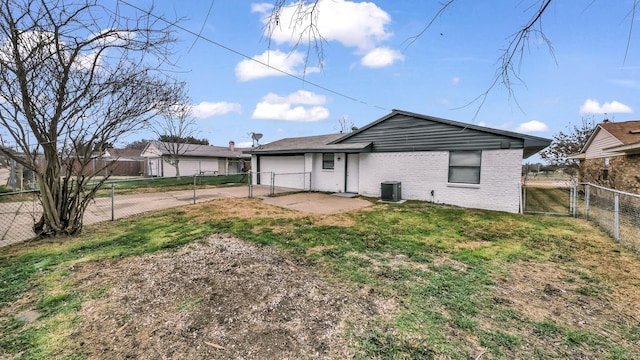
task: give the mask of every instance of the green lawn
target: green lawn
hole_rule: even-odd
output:
[[[570,188],[563,188],[527,187],[524,189],[525,197],[525,208],[526,212],[537,212],[570,215]]]
[[[626,281],[606,272],[608,268],[622,270],[632,278],[640,273],[640,266],[625,268],[625,264],[638,264],[638,256],[619,248],[587,222],[577,219],[460,209],[420,202],[377,205],[368,210],[337,216],[335,224],[325,218],[270,216],[267,212],[248,216],[225,214],[224,202],[220,201],[158,212],[120,221],[88,227],[81,237],[22,244],[0,249],[0,358],[38,359],[45,358],[83,359],[86,355],[73,346],[73,333],[80,320],[78,310],[83,303],[105,294],[107,287],[87,293],[79,290],[69,277],[69,268],[80,264],[106,260],[115,261],[181,247],[213,233],[231,234],[250,242],[283,250],[316,268],[319,274],[351,286],[370,289],[381,296],[399,304],[393,313],[376,316],[345,330],[355,359],[469,359],[549,359],[578,358],[629,359],[640,358],[640,323],[620,321],[633,315],[614,313],[609,318],[594,316],[583,323],[573,323],[562,317],[542,318],[533,313],[537,303],[571,296],[579,304],[605,305],[633,312],[634,300],[619,294]],[[43,316],[29,326],[15,317],[15,309],[25,310],[35,308]],[[549,274],[538,274],[538,281],[549,281],[546,287],[524,274],[531,269],[549,269]]]

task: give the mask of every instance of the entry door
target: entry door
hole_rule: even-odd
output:
[[[346,181],[345,192],[354,193],[358,194],[359,190],[359,154],[345,154],[346,160]]]

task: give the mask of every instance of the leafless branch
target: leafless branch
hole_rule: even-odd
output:
[[[276,0],[270,15],[267,17],[264,29],[268,43],[268,49],[271,49],[271,43],[275,31],[281,29],[282,21],[282,13],[285,8],[290,7],[295,7],[292,17],[289,20],[289,27],[293,34],[297,34],[298,38],[294,44],[290,54],[294,53],[303,43],[306,47],[305,52],[304,73],[306,73],[312,52],[316,54],[319,68],[322,69],[324,62],[324,50],[323,48],[325,41],[318,26],[318,20],[320,11],[318,5],[319,0],[307,1],[300,1],[293,5],[286,5],[286,0]]]
[[[107,145],[115,143],[119,137],[143,127],[145,122],[179,101],[181,88],[174,86],[175,81],[163,71],[169,66],[170,44],[175,40],[168,28],[146,14],[136,18],[125,18],[119,10],[103,6],[96,0],[57,1],[53,0],[3,0],[0,4],[0,122],[18,149],[15,153],[0,151],[35,173],[44,212],[41,220],[33,226],[37,234],[44,236],[76,233],[82,229],[82,214],[100,185],[87,188],[89,182],[106,169],[93,167],[93,158],[101,156]]]
[[[443,3],[439,10],[431,19],[425,27],[417,34],[407,39],[405,42],[408,42],[405,49],[412,45],[416,41],[426,33],[431,27],[436,20],[442,16],[449,7],[451,5],[456,1],[454,0],[448,0],[444,3]]]

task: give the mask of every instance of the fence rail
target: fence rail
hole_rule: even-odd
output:
[[[580,183],[569,181],[525,181],[523,185],[523,212],[559,215],[565,215],[584,218],[596,224],[613,238],[617,242],[635,251],[640,253],[640,195],[619,191],[588,183]]]
[[[171,207],[196,203],[224,197],[245,197],[249,195],[247,174],[237,174],[229,176],[191,176],[178,178],[145,178],[110,180],[104,184],[87,208],[83,217],[84,224],[115,220],[150,211]],[[0,247],[35,237],[33,226],[35,222],[39,220],[42,210],[39,199],[39,191],[16,192],[0,194]],[[251,189],[258,196],[262,196],[268,193],[268,189],[261,187]]]
[[[597,224],[618,242],[640,253],[640,195],[611,189],[596,185],[587,183],[583,183],[578,185],[578,193],[583,204],[579,211],[579,215]]]
[[[309,191],[312,189],[311,174],[310,172],[297,172],[285,173],[263,172],[248,172],[249,180],[249,198],[253,197],[253,186],[268,186],[270,190],[269,196],[272,196],[285,193],[299,191]]]

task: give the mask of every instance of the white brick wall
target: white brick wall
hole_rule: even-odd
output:
[[[482,152],[481,179],[480,184],[469,185],[463,184],[448,184],[448,152],[382,153],[360,154],[360,180],[359,187],[361,195],[380,197],[380,183],[384,181],[400,181],[402,185],[402,199],[430,201],[465,207],[504,211],[518,213],[520,203],[520,182],[522,155],[522,150],[495,150]],[[433,189],[434,197],[430,196]]]
[[[344,192],[345,168],[345,156],[341,153],[334,154],[334,169],[322,169],[322,153],[312,154],[312,190],[317,191]]]
[[[359,155],[359,194],[374,197],[380,197],[380,184],[385,181],[400,181],[402,185],[402,199],[428,201],[466,207],[519,213],[522,150],[487,150],[482,152],[481,175],[480,184],[448,184],[448,175],[449,153],[444,151],[405,153],[363,153]],[[312,191],[344,192],[345,170],[345,154],[336,154],[335,168],[331,170],[322,170],[322,154],[306,154],[304,160],[299,157],[263,157],[260,171],[291,172],[305,172],[312,171]],[[303,188],[292,183],[292,187]],[[263,179],[262,184],[269,183]]]

